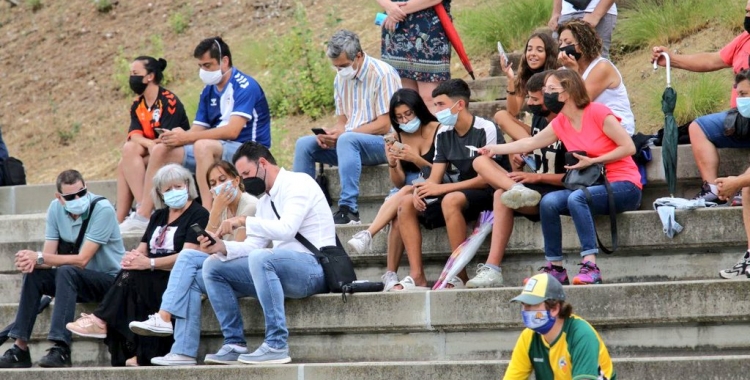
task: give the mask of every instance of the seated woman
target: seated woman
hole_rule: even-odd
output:
[[[560,49],[558,60],[563,66],[580,74],[584,80],[589,98],[594,102],[604,104],[621,120],[621,124],[632,137],[635,131],[635,122],[630,102],[621,74],[612,62],[601,56],[602,42],[595,30],[590,24],[581,20],[572,20],[559,26],[557,31],[559,35]]]
[[[208,222],[209,214],[200,204],[193,202],[197,194],[192,174],[180,165],[170,164],[160,169],[154,178],[154,189],[151,196],[158,208],[153,214],[137,249],[127,252],[121,263],[122,269],[115,280],[115,285],[109,290],[104,299],[92,314],[81,314],[81,318],[66,325],[67,329],[78,336],[104,338],[110,352],[112,366],[149,365],[151,358],[168,352],[172,338],[148,338],[135,336],[129,329],[128,324],[134,320],[141,320],[158,309],[172,268],[177,257],[176,253],[185,248],[195,248],[199,246],[196,232],[189,227],[195,223],[204,228]]]
[[[404,249],[397,223],[398,206],[404,196],[411,196],[412,192],[411,182],[418,178],[422,168],[431,166],[434,155],[435,136],[440,124],[416,91],[411,89],[399,89],[393,96],[390,102],[389,112],[391,123],[396,132],[398,143],[387,143],[385,148],[388,161],[390,178],[395,187],[391,191],[368,229],[355,234],[348,244],[359,255],[371,250],[372,237],[390,223],[388,239],[387,272],[382,276],[386,292],[399,281],[397,272]]]
[[[129,215],[134,198],[137,208],[144,196],[149,196],[150,189],[144,189],[144,179],[150,151],[159,141],[159,130],[169,130],[179,127],[187,130],[191,127],[184,108],[178,97],[160,85],[168,61],[146,56],[140,56],[131,63],[130,89],[138,96],[132,104],[130,114],[130,125],[127,140],[122,148],[122,157],[117,168],[117,195],[116,210],[121,232],[143,232],[150,221],[134,213]]]
[[[638,209],[641,199],[640,173],[631,157],[635,152],[635,146],[615,115],[605,105],[590,102],[583,80],[577,72],[570,70],[558,70],[547,75],[544,91],[544,104],[547,109],[558,114],[548,127],[532,137],[501,145],[489,145],[480,149],[481,154],[490,156],[526,152],[545,147],[560,139],[569,152],[584,151],[587,155],[573,154],[580,162],[572,166],[566,166],[567,170],[582,169],[594,164],[604,164],[607,178],[611,185],[617,213]],[[576,285],[602,283],[601,274],[596,262],[596,256],[599,252],[593,215],[609,214],[607,189],[604,185],[588,186],[592,201],[591,207],[582,190],[561,190],[549,193],[543,197],[539,205],[547,264],[542,268],[542,272],[550,273],[563,284],[569,284],[567,273],[563,267],[561,215],[571,215],[581,246],[582,267],[572,283]]]
[[[210,256],[193,247],[187,248],[179,254],[173,267],[158,312],[130,323],[130,328],[134,333],[145,336],[167,336],[174,335],[175,339],[166,356],[153,357],[152,364],[163,365],[184,364],[182,365],[196,364],[196,360],[200,335],[200,325],[187,325],[187,315],[197,315],[192,321],[200,321],[201,303],[201,296],[205,291],[202,274],[203,262]],[[206,180],[214,197],[207,230],[223,236],[223,240],[245,241],[245,227],[234,227],[233,219],[255,216],[255,205],[259,199],[245,192],[242,180],[235,167],[226,161],[219,161],[209,167]],[[222,358],[217,358],[209,355],[207,362],[211,363],[211,358],[215,358],[214,363],[223,362]],[[171,321],[174,317],[175,323],[173,330]]]
[[[526,86],[531,76],[537,73],[558,68],[558,45],[549,33],[541,32],[535,32],[527,40],[525,52],[520,61],[517,75],[511,65],[505,63],[504,59],[500,59],[501,67],[507,77],[507,109],[499,111],[494,115],[494,121],[505,133],[515,140],[528,136],[532,130],[517,118],[528,93]]]

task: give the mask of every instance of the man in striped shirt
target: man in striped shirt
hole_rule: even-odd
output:
[[[333,127],[324,129],[326,133],[301,137],[296,143],[293,171],[306,173],[315,177],[315,162],[338,166],[341,185],[341,193],[339,199],[339,210],[334,213],[334,223],[339,224],[360,224],[357,200],[359,193],[359,183],[362,166],[380,165],[386,163],[385,148],[383,137],[391,128],[388,112],[391,97],[401,86],[400,78],[395,69],[382,61],[369,56],[363,52],[357,34],[347,30],[339,30],[331,38],[328,44],[327,53],[338,73],[334,81],[334,93],[337,120]]]

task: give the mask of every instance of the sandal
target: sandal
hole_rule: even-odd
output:
[[[466,288],[464,283],[459,277],[455,276],[451,279],[451,280],[447,282],[446,287],[443,289],[462,289]],[[449,285],[452,287],[447,287]]]
[[[390,290],[392,292],[409,291],[422,290],[429,290],[429,288],[425,286],[417,286],[411,276],[407,276],[393,286],[401,285],[403,289],[396,289],[392,287]]]

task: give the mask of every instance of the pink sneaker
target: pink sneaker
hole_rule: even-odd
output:
[[[601,274],[600,270],[596,264],[589,261],[587,261],[578,265],[582,266],[579,272],[579,274],[574,277],[573,282],[574,285],[580,285],[601,284],[602,282]]]
[[[565,268],[561,267],[554,266],[551,262],[547,262],[545,266],[539,268],[540,273],[547,273],[551,275],[557,279],[562,285],[568,285],[570,284],[567,272]],[[524,278],[523,284],[525,285],[530,278]]]

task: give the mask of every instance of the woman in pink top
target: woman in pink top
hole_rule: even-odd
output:
[[[549,74],[545,80],[544,101],[546,108],[559,114],[551,123],[552,128],[546,128],[533,137],[501,145],[489,145],[480,149],[480,153],[486,155],[501,155],[527,152],[547,146],[560,139],[569,151],[585,151],[587,156],[574,154],[580,161],[574,166],[565,166],[567,170],[584,168],[601,162],[605,165],[607,178],[613,191],[617,213],[638,209],[641,199],[640,174],[631,157],[636,151],[631,138],[621,125],[619,119],[604,105],[591,102],[580,74],[571,70],[559,70]],[[593,215],[609,214],[607,192],[604,185],[587,187],[592,197],[592,207],[590,207],[582,190],[562,190],[546,194],[540,202],[540,211],[547,263],[541,270],[551,274],[564,284],[569,284],[567,273],[563,267],[561,215],[571,215],[581,244],[582,269],[573,280],[574,285],[602,283],[601,274],[596,262],[598,249]]]

